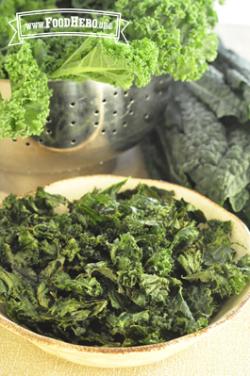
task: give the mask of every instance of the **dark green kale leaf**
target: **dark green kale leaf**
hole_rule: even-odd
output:
[[[202,102],[209,106],[216,115],[218,119],[228,116],[233,116],[241,120],[242,123],[246,122],[250,117],[250,80],[247,86],[247,82],[243,75],[241,77],[237,71],[227,70],[227,81],[229,81],[232,87],[229,86],[225,79],[224,74],[214,67],[211,64],[208,69],[200,80],[188,83],[187,86]],[[239,89],[244,84],[249,88],[249,95],[244,102],[241,97],[231,89]]]
[[[245,102],[245,105],[248,106],[248,113],[250,118],[250,65],[248,61],[233,51],[227,49],[220,43],[219,49],[219,53],[214,65],[224,74],[225,80],[228,84],[241,98],[243,103]]]
[[[213,294],[217,295],[222,299],[228,296],[236,295],[240,293],[246,285],[247,280],[250,278],[238,268],[237,264],[214,264],[206,269],[199,272],[183,277],[186,281],[198,281],[208,285],[211,290]]]
[[[186,84],[172,82],[169,86],[169,94],[165,120],[158,126],[156,131],[146,138],[142,146],[150,175],[155,178],[176,182],[199,191],[238,215],[250,226],[250,121],[250,63],[234,52],[227,49],[221,44],[218,51],[218,57],[199,81]]]
[[[150,142],[150,150],[154,147],[157,154],[155,164],[160,175],[164,178],[192,188],[206,195],[220,204],[227,206],[237,213],[246,208],[249,200],[250,164],[250,129],[247,124],[242,127],[233,117],[230,124],[225,124],[204,104],[200,101],[181,83],[173,83],[169,91],[169,97],[165,115],[165,122],[158,126],[156,132],[148,138],[144,145],[145,155],[147,160],[147,146]],[[156,176],[154,168],[151,176]],[[158,141],[152,143],[152,137]],[[157,151],[159,143],[162,148]],[[150,169],[154,162],[151,159]],[[152,154],[153,159],[155,154]]]
[[[218,50],[217,58],[212,65],[210,65],[208,69],[200,80],[196,82],[191,82],[186,85],[197,97],[201,101],[209,107],[219,119],[233,117],[242,124],[246,123],[250,118],[250,66],[249,62],[234,52],[225,48],[221,43]]]
[[[219,310],[225,299],[241,292],[250,279],[250,256],[245,256],[238,261],[230,240],[231,224],[227,222],[208,221],[202,213],[183,200],[176,200],[173,193],[140,184],[136,189],[120,192],[125,180],[104,190],[96,190],[71,203],[59,195],[52,195],[39,188],[35,195],[21,198],[11,195],[5,199],[0,210],[0,302],[5,314],[14,321],[38,333],[76,344],[96,346],[126,346],[143,345],[163,342],[205,327]]]
[[[207,324],[209,321],[209,319],[218,308],[216,301],[213,296],[211,289],[204,285],[199,284],[195,285],[191,285],[185,289],[184,294],[187,302],[196,320],[200,318],[207,319]]]

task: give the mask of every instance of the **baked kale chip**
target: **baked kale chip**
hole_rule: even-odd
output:
[[[96,190],[71,203],[63,197],[49,194],[40,188],[34,197],[18,198],[11,194],[5,200],[0,211],[0,301],[8,318],[36,332],[72,343],[93,346],[124,346],[145,345],[163,342],[206,327],[228,297],[240,293],[250,279],[250,258],[246,255],[239,261],[230,240],[232,223],[206,219],[203,213],[184,201],[175,199],[173,193],[142,185],[133,190],[120,192],[124,181],[105,190]]]

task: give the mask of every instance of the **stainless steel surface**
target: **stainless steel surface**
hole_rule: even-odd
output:
[[[111,85],[88,81],[84,83],[65,81],[51,82],[50,85],[53,91],[50,114],[43,134],[39,137],[13,140],[7,139],[0,141],[0,190],[21,194],[33,190],[36,186],[47,184],[58,179],[87,174],[108,173],[113,172],[114,160],[122,153],[140,142],[145,134],[151,130],[160,120],[163,113],[166,99],[166,89],[168,82],[168,78],[156,78],[146,87],[141,89],[133,88],[127,91],[115,88]],[[4,91],[6,99],[10,97],[10,82],[0,81],[0,90]]]
[[[100,83],[93,81],[87,81],[83,83],[71,81],[52,81],[49,85],[53,93],[50,106],[50,113],[44,133],[39,137],[33,138],[46,147],[57,149],[72,149],[80,146],[90,139],[96,143],[96,149],[101,159],[106,160],[111,150],[116,153],[130,148],[140,141],[143,137],[154,125],[158,121],[162,111],[164,103],[164,90],[167,80],[166,78],[155,78],[147,87],[139,89],[133,87],[127,91],[119,89],[107,84]],[[99,140],[104,138],[106,140],[105,145]]]

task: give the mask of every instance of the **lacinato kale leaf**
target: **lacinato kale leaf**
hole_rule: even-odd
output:
[[[143,147],[148,170],[151,176],[155,178],[161,178],[190,187],[200,192],[239,215],[250,226],[250,121],[250,63],[234,52],[226,49],[223,45],[220,45],[217,59],[205,74],[201,80],[185,84],[178,82],[169,82],[168,95],[164,121],[158,125],[156,131],[144,140]]]
[[[250,116],[250,94],[247,101],[242,100],[238,93],[232,90],[230,86],[227,83],[223,73],[222,73],[213,66],[209,66],[207,71],[199,81],[190,82],[187,86],[203,103],[209,106],[216,115],[218,119],[230,116],[241,119],[242,122],[246,122]],[[234,89],[238,90],[244,83],[248,89],[249,86],[245,80],[244,76],[237,75],[238,71],[227,71],[227,81],[229,78]]]
[[[5,199],[0,210],[0,301],[6,315],[18,323],[39,333],[72,343],[95,346],[129,346],[159,343],[200,329],[208,325],[226,299],[241,292],[250,279],[250,259],[248,255],[238,260],[230,239],[232,227],[230,222],[207,221],[203,213],[183,200],[176,200],[173,193],[140,184],[135,189],[120,192],[125,180],[104,190],[95,190],[72,202],[59,195],[52,195],[39,188],[35,195],[21,198],[11,195]]]
[[[232,117],[241,123],[246,123],[250,118],[250,63],[234,52],[225,48],[221,43],[218,50],[217,58],[198,82],[190,82],[187,86],[196,96],[214,112],[218,119]]]

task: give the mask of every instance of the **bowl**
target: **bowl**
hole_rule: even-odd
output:
[[[116,348],[94,347],[74,345],[58,340],[37,334],[18,325],[7,318],[2,314],[0,314],[0,326],[30,342],[46,352],[55,356],[74,363],[86,366],[105,368],[117,368],[143,366],[158,362],[180,352],[205,337],[209,337],[223,325],[234,318],[250,298],[250,284],[240,295],[232,298],[227,301],[213,321],[208,327],[197,332],[163,343],[152,345],[123,348]],[[208,219],[216,219],[224,221],[231,221],[233,226],[232,237],[239,258],[248,252],[250,255],[250,234],[248,228],[238,218],[207,198],[196,192],[180,186],[160,181],[144,179],[138,179],[130,178],[122,190],[135,188],[139,182],[162,189],[174,191],[177,199],[182,198],[204,212]],[[104,175],[95,176],[81,177],[61,181],[54,183],[46,187],[46,191],[53,194],[60,194],[71,200],[78,199],[87,192],[91,191],[95,188],[105,188],[124,179],[124,177]]]

